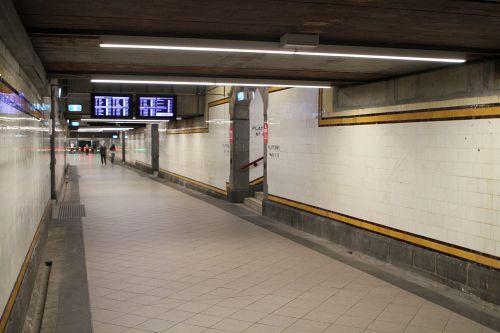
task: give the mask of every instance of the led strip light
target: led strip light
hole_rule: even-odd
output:
[[[101,43],[99,47],[106,48],[118,48],[135,49],[158,50],[183,51],[204,52],[237,53],[271,54],[278,55],[291,55],[306,56],[329,57],[357,58],[368,59],[388,60],[411,61],[433,62],[452,63],[464,63],[466,59],[431,57],[407,56],[386,55],[349,53],[339,52],[315,52],[295,50],[282,50],[260,49],[235,48],[219,47],[207,47],[187,46],[165,45],[130,44],[112,43]]]

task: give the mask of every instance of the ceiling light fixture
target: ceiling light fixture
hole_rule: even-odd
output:
[[[112,83],[135,84],[146,84],[169,85],[202,85],[211,86],[216,84],[214,82],[194,81],[172,81],[150,80],[140,80],[118,79],[92,79],[91,82],[94,83]]]
[[[299,88],[320,88],[327,89],[332,87],[327,84],[306,84],[308,83],[301,84],[291,83],[291,84],[276,82],[270,82],[266,83],[260,82],[219,82],[215,80],[213,81],[178,81],[150,80],[144,80],[122,79],[91,79],[91,83],[106,83],[129,84],[140,84],[163,85],[193,85],[216,86],[238,86],[261,87],[276,87]]]
[[[314,56],[325,57],[359,58],[368,59],[390,60],[411,61],[436,62],[449,63],[464,63],[466,59],[433,57],[404,56],[377,54],[373,54],[341,52],[313,52],[294,50],[264,49],[220,47],[189,46],[171,45],[159,45],[137,44],[113,43],[101,43],[99,47],[106,48],[144,49],[149,50],[186,51],[201,52],[239,53],[265,54],[284,55]]]
[[[135,128],[116,127],[88,127],[86,128],[80,128],[79,127],[78,132],[106,132],[104,131],[111,132],[117,132],[131,130]]]
[[[88,118],[84,118],[80,120],[83,122],[92,123],[92,122],[99,123],[135,123],[140,124],[149,123],[156,124],[161,123],[166,121],[164,120],[156,120],[136,119],[112,119]]]

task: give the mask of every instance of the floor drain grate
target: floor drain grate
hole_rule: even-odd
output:
[[[82,204],[63,205],[59,206],[58,214],[57,218],[59,219],[76,218],[80,218],[85,217],[85,206]]]

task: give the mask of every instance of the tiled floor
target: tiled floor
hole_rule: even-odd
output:
[[[323,332],[327,333],[382,332],[392,333],[451,332],[493,332],[468,319],[355,269],[238,218],[211,205],[116,165],[103,167],[92,157],[82,157],[79,163],[81,200],[86,206],[87,217],[83,221],[88,274],[94,329],[95,333],[114,332],[141,333],[151,332],[184,333],[211,332],[282,333]]]

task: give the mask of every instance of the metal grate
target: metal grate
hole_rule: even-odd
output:
[[[81,204],[63,204],[59,206],[58,214],[57,218],[60,219],[76,218],[80,218],[85,217],[85,206]]]

